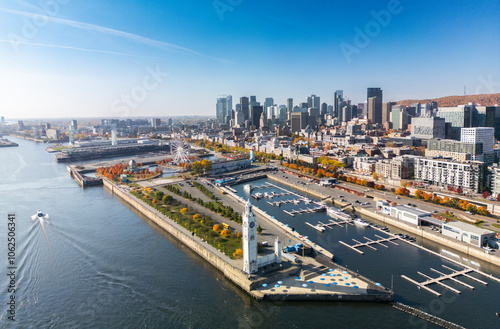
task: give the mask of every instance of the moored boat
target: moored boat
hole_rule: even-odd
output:
[[[344,212],[342,210],[331,207],[328,207],[327,210],[327,214],[328,214],[336,218],[344,220],[350,220],[352,219],[351,215]]]
[[[254,193],[256,194],[252,194],[252,197],[256,199],[260,199],[264,196],[263,195],[262,193]]]
[[[355,220],[354,223],[359,226],[366,227],[370,225],[370,224],[364,221],[360,218],[359,218]]]

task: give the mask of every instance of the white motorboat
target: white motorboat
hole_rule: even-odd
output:
[[[306,197],[306,198],[303,199],[305,204],[309,204],[313,201],[312,200]]]
[[[359,218],[355,220],[354,223],[359,226],[366,227],[370,225],[370,224],[366,222]]]
[[[261,199],[263,196],[263,194],[261,193],[256,193],[251,196],[256,199]]]
[[[34,222],[37,219],[42,222],[43,220],[47,220],[49,219],[49,215],[48,214],[44,214],[39,208],[37,211],[37,214],[31,216],[31,218]]]
[[[300,199],[296,199],[292,202],[297,205],[300,204],[301,200],[300,202]]]
[[[344,220],[350,220],[352,219],[351,215],[348,214],[343,212],[342,210],[331,207],[328,207],[327,210],[327,214],[328,214],[336,218]]]
[[[305,224],[315,229],[320,232],[324,232],[325,231],[325,227],[323,227],[323,226],[319,224],[317,225],[313,225],[307,222],[305,222]]]
[[[251,184],[248,184],[244,185],[244,191],[248,192],[249,193],[252,191],[253,187]]]

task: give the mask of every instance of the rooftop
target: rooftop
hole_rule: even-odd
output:
[[[494,232],[489,230],[477,227],[473,225],[462,222],[456,221],[454,222],[450,222],[443,224],[454,228],[455,228],[472,233],[479,235],[494,233]]]
[[[421,216],[427,216],[431,215],[431,213],[413,208],[405,205],[399,205],[394,207],[395,208],[399,210],[409,212],[407,213],[413,214],[420,217]]]

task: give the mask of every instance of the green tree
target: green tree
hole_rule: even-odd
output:
[[[154,194],[154,199],[158,200],[162,200],[162,199],[164,195],[165,194],[161,191],[156,191]]]

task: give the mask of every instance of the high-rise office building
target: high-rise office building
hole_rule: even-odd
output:
[[[228,95],[227,98],[227,102],[228,114],[230,113],[233,108],[232,105],[233,107],[232,100],[232,95]]]
[[[292,112],[293,110],[293,98],[288,98],[287,101],[287,110],[288,112]]]
[[[75,132],[76,130],[77,132],[78,128],[77,120],[72,120],[71,126],[72,126]]]
[[[244,120],[249,120],[250,116],[249,98],[247,97],[241,97],[240,99],[241,111],[242,111],[244,116]]]
[[[269,97],[264,100],[264,113],[266,118],[269,117],[269,118],[272,117],[272,114],[269,113],[269,107],[273,106],[274,104],[274,99],[271,97]]]
[[[381,99],[383,99],[383,91],[380,89],[382,88],[367,88],[367,101],[372,97],[378,97]]]
[[[157,118],[151,118],[151,127],[155,128],[161,126],[161,119]]]
[[[444,118],[446,122],[451,124],[451,128],[452,130],[450,138],[456,139],[460,139],[462,128],[481,127],[492,127],[497,128],[495,133],[499,138],[500,130],[500,122],[497,124],[497,118],[500,118],[500,107],[477,106],[473,103],[466,105],[460,105],[456,107],[439,107],[435,115],[438,117]]]
[[[382,119],[381,123],[383,126],[386,122],[390,122],[391,120],[391,118],[392,106],[396,105],[396,102],[384,102],[382,105]]]
[[[381,116],[383,97],[383,91],[379,88],[367,88],[367,107],[365,111],[366,113],[367,118],[370,119],[370,117],[375,118],[376,118],[380,117],[380,121],[374,122],[373,120],[372,123],[381,123],[381,119],[382,115]],[[371,109],[369,105],[369,99],[373,97],[378,97],[380,100],[375,103],[372,104],[377,105],[378,102],[380,102],[380,108],[378,109]],[[380,114],[378,114],[378,110],[380,110]]]
[[[378,97],[379,96],[369,97],[368,102],[367,119],[368,119],[370,123],[374,124],[379,123],[377,124],[382,124],[382,98]]]
[[[217,98],[216,111],[216,117],[218,122],[221,123],[225,123],[226,119],[228,115],[228,105],[227,101],[228,101],[227,97],[223,97],[221,98]]]
[[[261,127],[260,126],[260,119],[263,112],[263,110],[262,106],[257,105],[252,107],[251,114],[252,125],[253,125],[257,128]]]
[[[318,126],[318,119],[320,115],[320,110],[317,108],[316,108],[313,107],[308,109],[308,113],[309,117],[308,120],[308,124],[312,130],[313,129],[317,126]]]
[[[311,107],[315,108],[319,110],[320,110],[321,106],[320,97],[315,95],[311,95],[312,105]]]
[[[461,143],[473,144],[482,143],[483,145],[483,153],[485,154],[489,154],[493,153],[493,147],[495,143],[495,137],[494,139],[495,129],[492,127],[477,127],[473,128],[461,128]],[[471,160],[478,161],[485,161],[483,154],[479,155],[473,155]]]
[[[312,97],[308,96],[306,101],[307,103],[307,108],[309,108],[313,106],[313,104]]]
[[[241,127],[243,126],[245,121],[244,114],[241,110],[240,110],[236,112],[235,117],[235,124]]]
[[[322,117],[323,116],[327,114],[328,112],[328,105],[326,103],[322,103],[321,105],[321,109],[320,113]]]
[[[396,106],[392,106],[392,114],[391,121],[393,125],[393,129],[398,130],[406,130],[408,125],[408,113],[407,108],[406,106],[398,105],[394,105]]]
[[[341,103],[344,102],[343,94],[343,90],[336,90],[334,94],[334,110],[333,115],[338,118],[342,115],[341,112],[342,110]]]
[[[308,117],[308,112],[293,112],[291,118],[291,129],[293,133],[300,131],[301,129],[305,129],[307,127],[308,121],[309,115]]]
[[[256,99],[256,96],[250,96],[250,109],[254,108],[252,107],[258,105],[259,105]]]

